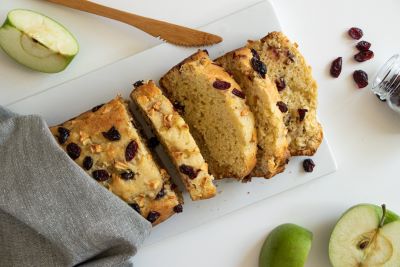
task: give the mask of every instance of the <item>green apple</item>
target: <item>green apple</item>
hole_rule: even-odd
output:
[[[399,216],[389,210],[388,212],[383,204],[381,209],[378,206],[369,204],[361,204],[351,208],[344,213],[337,223],[331,235],[329,246],[329,255],[331,263],[335,267],[400,267],[400,223]]]
[[[18,62],[32,69],[43,72],[50,73],[55,73],[64,70],[72,60],[79,50],[78,43],[71,33],[58,23],[51,19],[43,15],[29,10],[17,9],[9,12],[6,20],[0,30],[0,45],[8,55]]]
[[[311,247],[313,236],[312,232],[304,228],[294,224],[284,224],[277,227],[269,234],[262,247],[259,258],[259,267],[303,267],[307,259]]]

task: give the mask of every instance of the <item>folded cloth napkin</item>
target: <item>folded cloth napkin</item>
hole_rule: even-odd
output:
[[[125,266],[131,266],[130,260],[149,233],[152,226],[124,202],[101,186],[92,179],[61,150],[51,134],[44,120],[34,115],[20,116],[0,107],[0,266]]]

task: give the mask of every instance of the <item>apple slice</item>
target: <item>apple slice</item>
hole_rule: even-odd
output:
[[[373,267],[377,266],[382,267],[400,267],[400,221],[398,216],[392,212],[387,211],[384,204],[380,210],[377,206],[368,204],[362,204],[353,207],[346,211],[336,224],[331,236],[329,246],[329,254],[331,262],[334,267]]]
[[[284,224],[277,227],[269,234],[262,247],[259,258],[259,267],[303,267],[307,259],[311,247],[313,236],[311,232],[304,228],[294,224]]]
[[[59,72],[65,69],[79,51],[78,43],[71,33],[58,23],[51,19],[43,15],[29,10],[17,9],[9,12],[6,21],[0,29],[0,45],[7,54],[18,62],[32,69],[43,72],[50,73],[54,73]]]

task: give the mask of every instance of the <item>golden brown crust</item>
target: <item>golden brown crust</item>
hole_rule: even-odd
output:
[[[228,71],[239,84],[246,96],[246,101],[255,116],[258,139],[257,163],[250,176],[262,177],[269,178],[283,171],[288,160],[289,156],[288,144],[286,136],[287,132],[283,119],[282,113],[278,108],[277,104],[281,99],[275,84],[266,76],[264,76],[256,71],[253,66],[258,60],[249,48],[241,48],[226,54],[215,61]]]
[[[259,53],[261,59],[267,66],[268,71],[267,74],[273,82],[282,79],[285,83],[285,88],[280,91],[282,101],[287,105],[288,109],[284,117],[285,123],[288,129],[289,147],[291,155],[313,155],[316,151],[322,141],[323,135],[322,128],[316,118],[317,100],[317,84],[312,75],[311,68],[297,49],[298,45],[291,43],[287,37],[281,32],[272,32],[259,41],[249,41],[247,47],[254,49]],[[300,116],[302,112],[305,116]]]
[[[89,175],[93,177],[101,184],[129,204],[139,205],[141,214],[146,218],[151,211],[160,212],[160,217],[152,223],[156,224],[174,214],[173,208],[181,202],[177,194],[169,189],[170,185],[169,177],[160,170],[150,154],[138,132],[133,125],[133,120],[126,104],[121,98],[118,97],[108,103],[98,107],[60,125],[49,128],[58,140],[61,146]],[[66,129],[69,133],[65,141],[60,138],[60,129]],[[72,143],[79,148],[81,153],[75,155],[71,154]],[[162,190],[168,197],[159,197]],[[157,210],[152,209],[153,205]],[[157,205],[153,203],[156,200]]]
[[[148,81],[131,92],[131,98],[136,104],[148,123],[150,124],[153,130],[168,153],[180,175],[181,179],[193,200],[207,199],[216,195],[216,188],[213,183],[214,177],[208,173],[208,166],[204,160],[196,143],[189,131],[189,127],[180,115],[175,111],[171,102],[164,96],[159,88],[155,85],[153,81]]]
[[[209,165],[210,171],[216,178],[233,177],[241,179],[250,173],[256,162],[256,144],[257,138],[254,126],[254,117],[244,100],[236,96],[231,92],[235,89],[240,91],[240,87],[225,70],[210,60],[207,53],[200,50],[177,65],[161,78],[160,84],[169,99],[173,102],[177,102],[181,105],[185,106],[184,119],[189,124],[191,133],[199,146],[204,157]],[[216,89],[214,85],[217,81],[228,87]]]

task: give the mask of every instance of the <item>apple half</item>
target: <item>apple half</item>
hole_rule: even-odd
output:
[[[331,235],[329,246],[329,255],[331,262],[334,267],[400,267],[400,222],[399,218],[395,213],[386,210],[385,205],[379,206],[368,204],[361,204],[351,208],[343,214],[337,223]]]
[[[48,17],[30,10],[18,9],[9,12],[6,20],[0,30],[0,45],[5,52],[16,61],[30,68],[41,72],[52,73],[60,72],[66,68],[78,52],[79,48],[78,44],[74,36],[61,25]]]

